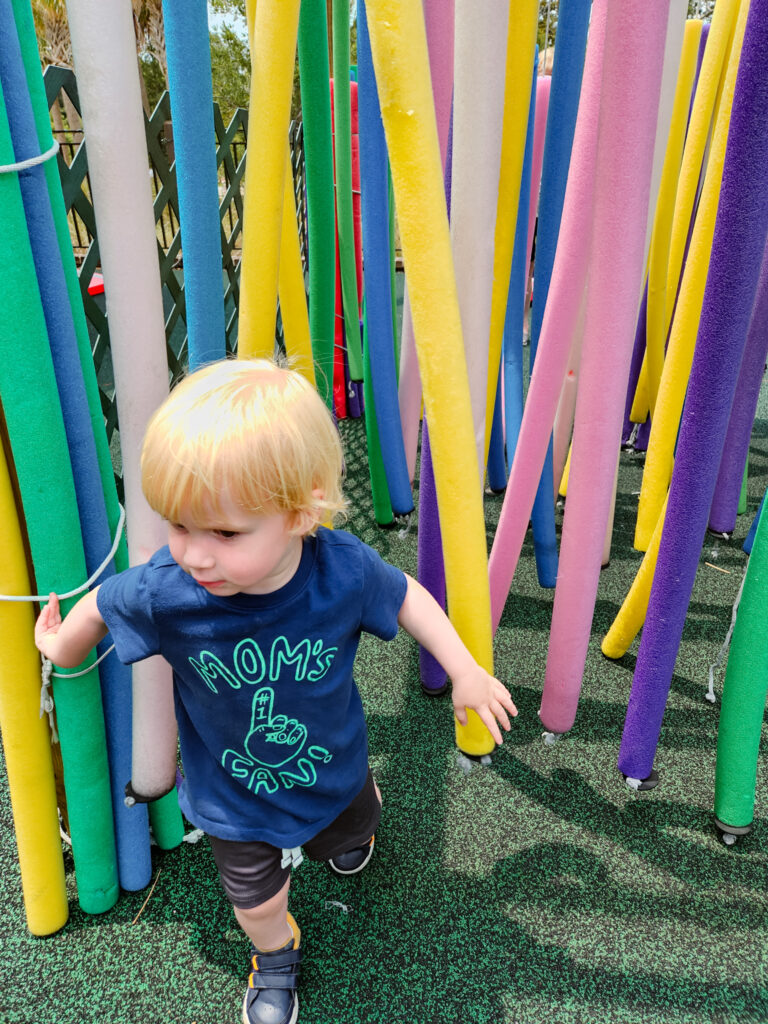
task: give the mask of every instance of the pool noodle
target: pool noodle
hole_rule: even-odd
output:
[[[454,49],[454,0],[424,0],[423,7],[428,45],[430,72],[442,166],[444,170],[450,149],[449,141],[453,88]],[[401,334],[399,387],[399,404],[405,449],[410,481],[414,478],[417,455],[422,403],[422,393],[406,279],[403,300],[403,314]]]
[[[708,278],[655,575],[637,660],[619,754],[619,770],[627,777],[643,779],[650,774],[704,536],[721,453],[768,232],[768,196],[753,168],[768,166],[768,81],[764,77],[762,57],[768,46],[768,1],[755,0],[741,6],[734,35],[734,54],[729,66],[723,99],[726,103],[738,62],[725,161]]]
[[[429,434],[429,426],[425,416],[423,420],[419,485],[419,524],[417,540],[417,567],[418,579],[432,595],[441,607],[445,608],[446,596],[446,585],[441,533]],[[421,684],[425,692],[435,694],[442,693],[446,689],[447,675],[441,664],[421,645],[419,651]],[[452,154],[452,117],[449,121],[449,137],[443,177],[447,211],[450,222]]]
[[[530,325],[530,366],[535,365],[544,312],[547,301],[561,220],[583,71],[591,5],[589,0],[569,0],[560,5],[544,151],[539,201],[539,213],[534,274],[535,280]],[[555,586],[558,572],[557,544],[554,519],[553,462],[552,443],[550,439],[536,496],[531,513],[537,573],[541,585],[547,587]]]
[[[517,210],[515,235],[502,341],[503,411],[503,428],[506,451],[504,486],[507,479],[507,467],[513,460],[523,413],[523,340],[527,283],[530,262],[528,244],[532,170],[535,132],[537,91],[536,64],[535,59],[531,77],[528,119],[521,177],[520,197]]]
[[[352,190],[350,82],[350,14],[348,0],[332,0],[332,25],[333,75],[336,86],[333,91],[337,229],[345,335],[352,380],[362,380],[363,372],[359,325],[359,309],[356,278]]]
[[[222,276],[221,230],[216,159],[216,141],[213,118],[213,98],[207,8],[206,0],[163,0],[162,5],[173,135],[179,216],[183,257],[185,317],[187,327],[189,368],[194,370],[208,362],[226,357],[226,342]]]
[[[666,289],[669,296],[675,295],[680,278],[685,244],[697,194],[700,174],[713,117],[718,89],[728,57],[728,50],[739,8],[739,0],[718,0],[715,6],[693,100],[678,182],[673,221],[669,245],[669,258]],[[668,307],[666,328],[668,333],[672,310]]]
[[[131,11],[92,0],[70,0],[68,15],[88,150],[89,175],[104,278],[122,453],[129,557],[131,565],[141,563],[166,542],[166,532],[158,515],[148,506],[141,489],[139,457],[147,420],[169,393],[164,317],[144,126]],[[177,743],[170,667],[157,656],[133,666],[133,788],[146,797],[161,796],[175,785]]]
[[[68,908],[48,718],[40,715],[40,658],[33,641],[34,615],[31,603],[0,602],[0,634],[3,638],[4,656],[0,664],[0,724],[13,818],[27,925],[32,935],[48,935],[60,929],[68,919]],[[0,521],[3,525],[4,550],[0,570],[0,593],[28,595],[31,591],[23,540],[6,459],[0,443]]]
[[[756,533],[765,502],[765,492],[755,515],[742,547],[746,554],[750,555],[752,550]]]
[[[238,354],[242,357],[272,357],[275,346],[275,330],[286,167],[286,139],[289,123],[300,4],[298,0],[248,0],[246,7],[251,45],[251,76],[248,125],[248,142],[251,153],[258,153],[258,160],[246,160],[238,340]]]
[[[646,5],[645,0],[630,0],[608,10],[601,96],[590,273],[587,292],[583,348],[568,491],[540,717],[546,729],[558,734],[570,730],[575,717],[586,658],[613,492],[623,419],[624,398],[641,291],[650,184],[669,4]]]
[[[747,567],[729,650],[727,667],[723,688],[717,734],[714,810],[717,823],[746,830],[753,822],[758,759],[768,684],[768,647],[765,630],[765,605],[768,582],[768,522],[761,519]]]
[[[664,357],[667,326],[666,304],[672,297],[667,295],[667,269],[676,192],[681,163],[701,33],[701,21],[690,21],[686,23],[673,105],[668,143],[663,165],[650,248],[647,295],[646,332],[649,402],[651,415],[654,411]]]
[[[553,269],[549,298],[542,325],[539,357],[530,383],[514,459],[490,556],[489,566],[493,629],[497,628],[507,598],[529,522],[548,446],[569,352],[572,332],[584,292],[590,248],[601,74],[605,34],[606,0],[595,0],[589,37],[582,88],[557,253]]]
[[[62,418],[17,174],[12,172],[0,175],[0,205],[4,226],[0,263],[4,268],[5,305],[0,330],[0,393],[11,445],[39,592],[66,592],[87,579],[75,493]],[[88,671],[79,679],[53,684],[61,747],[79,902],[85,913],[103,913],[117,902],[118,885],[103,715],[97,670]],[[14,164],[15,157],[3,100],[0,104],[0,165]],[[37,438],[45,438],[46,458],[41,460]],[[18,337],[24,337],[24,359],[19,358]],[[74,602],[62,602],[65,613]],[[94,664],[90,653],[84,667]]]
[[[720,193],[734,83],[736,57],[729,62],[725,87],[713,133],[705,176],[672,323],[649,440],[645,467],[641,483],[634,542],[636,548],[645,551],[656,523],[672,474],[675,444],[691,366],[703,302]]]
[[[44,167],[76,336],[85,389],[109,526],[110,536],[115,535],[122,512],[118,500],[111,454],[104,429],[104,418],[91,349],[91,344],[84,311],[80,283],[73,253],[69,225],[57,166],[47,160]],[[40,70],[39,54],[31,10],[25,0],[13,0],[16,22],[41,151],[46,149],[51,135],[50,113]],[[177,845],[183,836],[183,825],[176,795],[175,790],[160,802],[149,804],[149,818],[156,841],[164,849]],[[128,546],[124,535],[118,544],[114,561],[117,572],[128,566]]]
[[[443,193],[443,176],[428,65],[426,33],[420,6],[403,0],[369,0],[367,7],[370,41],[392,171],[406,272],[410,281],[412,312],[433,455],[445,559],[448,602],[451,620],[474,658],[490,672],[493,668],[485,529],[480,488],[472,484],[479,478],[469,388],[464,359],[460,316],[450,246],[450,236]],[[494,749],[494,740],[476,713],[467,710],[467,725],[456,724],[457,746],[467,754],[484,755]]]
[[[375,405],[370,360],[370,348],[367,319],[367,302],[363,304],[363,350],[364,372],[363,385],[366,414],[365,419],[366,436],[368,451],[368,462],[372,501],[375,521],[380,526],[390,525],[394,519],[382,456]]]
[[[737,384],[733,407],[730,416],[709,516],[709,528],[717,532],[730,534],[735,528],[750,442],[768,351],[768,249],[764,254]]]
[[[409,514],[414,508],[400,424],[393,331],[390,263],[388,179],[388,158],[370,50],[364,2],[358,4],[358,95],[360,118],[360,153],[363,245],[365,257],[366,315],[374,408],[377,430],[392,510],[397,515]]]
[[[483,17],[479,17],[473,0],[457,0],[455,11],[453,135],[450,231],[472,406],[478,465],[478,482],[481,487],[485,474],[487,396],[490,376],[494,394],[498,372],[498,343],[494,363],[489,360],[489,345],[497,215],[499,194],[504,110],[506,54],[508,38],[509,0],[490,0],[484,7]],[[520,169],[514,183],[515,201],[519,190]],[[507,265],[503,283],[508,288],[509,269]],[[513,224],[504,233],[511,236]]]
[[[303,122],[307,201],[309,268],[309,319],[317,387],[327,405],[332,408],[335,280],[335,232],[333,154],[331,134],[330,73],[328,58],[328,31],[325,0],[303,0],[300,12],[298,34],[298,50]]]
[[[518,223],[518,211],[521,207],[527,213],[529,190],[522,187],[532,99],[530,86],[536,64],[536,33],[538,22],[538,0],[526,0],[515,5],[514,17],[508,19],[499,184],[495,224],[488,350],[485,417],[486,426],[485,455],[487,459],[494,408],[497,403],[499,372]],[[521,267],[517,274],[523,276],[523,303],[527,272]]]
[[[286,352],[291,359],[293,367],[305,377],[314,388],[316,384],[303,266],[298,232],[297,215],[290,147],[286,146],[286,168],[283,187],[284,192],[278,277],[278,292]]]
[[[74,325],[44,169],[40,164],[18,176],[22,197],[69,450],[79,516],[87,577],[91,577],[98,569],[112,545]],[[134,815],[123,803],[124,788],[131,775],[131,732],[126,710],[131,708],[131,672],[113,656],[102,661],[99,668],[106,733],[120,887],[134,891],[147,885],[152,875],[146,807]],[[10,0],[0,0],[0,69],[15,155],[18,160],[27,160],[41,152]],[[104,568],[100,580],[115,574],[114,561]],[[103,640],[99,655],[111,645]]]

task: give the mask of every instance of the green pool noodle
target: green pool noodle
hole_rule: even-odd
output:
[[[738,515],[744,514],[747,510],[747,493],[748,477],[749,463],[748,465],[748,458],[745,464],[737,510]]]
[[[306,179],[309,265],[309,319],[317,389],[329,408],[333,408],[333,379],[335,315],[335,226],[333,160],[328,50],[328,30],[325,0],[303,0],[300,11],[298,38],[298,52],[303,124]]]
[[[81,364],[110,531],[114,537],[120,517],[120,509],[111,456],[104,426],[104,420],[77,270],[75,262],[61,183],[56,160],[49,160],[44,165],[45,173],[78,344],[78,352]],[[40,66],[32,12],[27,0],[12,0],[13,9],[41,153],[47,151],[53,143],[48,105]],[[148,809],[152,828],[159,845],[166,849],[181,844],[184,832],[184,824],[178,804],[177,792],[174,790],[160,801],[150,804]],[[128,568],[127,543],[123,534],[114,559],[117,573]],[[162,845],[157,837],[160,833],[169,845]]]
[[[16,172],[0,174],[0,211],[4,226],[0,248],[5,300],[0,332],[0,392],[13,454],[39,593],[66,592],[86,581],[86,573],[75,493],[50,352]],[[103,717],[98,672],[95,668],[84,675],[53,688],[61,746],[71,837],[80,907],[87,913],[100,913],[112,908],[118,897],[117,869]],[[15,163],[4,101],[0,101],[0,165]],[[64,615],[75,601],[71,599],[61,603]],[[83,665],[94,664],[92,655]]]
[[[723,688],[718,729],[715,777],[715,817],[718,824],[727,828],[748,831],[753,819],[758,756],[768,683],[768,636],[765,629],[765,605],[768,594],[768,517],[761,515],[748,565],[733,632]]]
[[[364,359],[364,378],[363,382],[365,409],[365,421],[369,467],[374,515],[377,525],[384,526],[392,524],[394,519],[381,451],[380,437],[375,412],[375,400],[371,374],[367,318],[364,304],[363,317],[364,343],[363,347]]]
[[[360,339],[352,194],[351,123],[349,74],[350,56],[349,33],[349,0],[333,0],[333,43],[334,86],[333,94],[336,171],[336,208],[343,311],[350,375],[353,381],[363,380],[363,363]]]

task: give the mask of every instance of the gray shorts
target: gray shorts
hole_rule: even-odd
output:
[[[209,835],[211,848],[225,892],[234,906],[243,909],[250,909],[265,902],[280,891],[290,875],[290,867],[281,868],[282,850],[264,842],[243,842],[222,839]],[[376,793],[373,777],[369,769],[363,788],[347,807],[334,821],[314,837],[303,844],[302,849],[309,859],[322,861],[366,843],[378,827],[381,814],[381,805]]]

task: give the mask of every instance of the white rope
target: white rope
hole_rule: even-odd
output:
[[[708,680],[708,691],[705,695],[705,699],[714,704],[716,700],[714,689],[714,673],[716,669],[720,667],[728,651],[736,621],[737,613],[743,590],[746,578],[746,570],[745,570],[732,610],[731,621],[723,643],[717,656],[714,663],[709,667]]]
[[[77,595],[89,589],[92,584],[98,579],[114,557],[120,542],[125,521],[125,509],[120,505],[120,515],[112,547],[108,555],[87,581],[80,586],[68,592],[59,594],[58,597],[63,600]],[[49,594],[41,595],[17,596],[0,594],[0,601],[15,602],[40,602],[49,600]]]
[[[38,155],[16,163],[5,165],[0,165],[0,173],[16,173],[27,169],[45,162],[55,156],[59,151],[60,147],[58,141],[54,141],[52,145],[47,151]]]

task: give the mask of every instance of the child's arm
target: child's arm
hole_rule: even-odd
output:
[[[423,586],[406,574],[408,585],[405,599],[398,616],[398,623],[438,660],[452,680],[452,698],[456,717],[463,726],[467,721],[466,708],[476,711],[498,745],[502,742],[499,724],[508,732],[510,724],[507,712],[513,716],[517,715],[517,710],[506,687],[491,675],[476,662],[462,641],[448,618],[435,600]]]
[[[98,587],[81,599],[71,610],[62,622],[58,597],[55,593],[50,593],[49,602],[42,610],[35,625],[35,644],[42,654],[60,667],[74,667],[80,664],[89,652],[108,632],[106,625],[98,609],[96,599]]]

